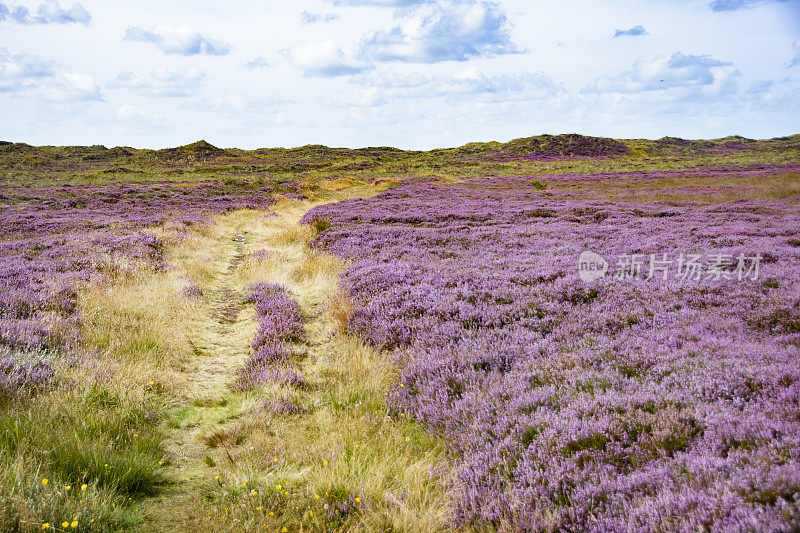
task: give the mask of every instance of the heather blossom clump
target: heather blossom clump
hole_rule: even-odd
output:
[[[186,298],[191,300],[202,299],[204,295],[203,290],[197,285],[192,283],[184,286],[181,291],[182,295]]]
[[[355,305],[349,328],[377,346],[391,349],[402,373],[388,397],[396,413],[416,419],[448,441],[457,465],[453,493],[453,524],[509,524],[520,530],[790,530],[800,522],[800,251],[796,237],[800,211],[794,203],[760,200],[713,203],[638,203],[577,199],[571,191],[539,191],[528,178],[478,179],[450,185],[408,184],[368,199],[353,199],[312,209],[304,220],[325,228],[314,244],[352,260],[343,278]],[[627,257],[700,256],[760,257],[758,274],[748,276],[648,276],[647,268],[585,282],[578,275],[578,257],[589,249],[615,266]],[[569,181],[570,177],[547,176],[547,183]]]
[[[0,347],[22,352],[59,351],[74,345],[78,339],[77,290],[91,279],[116,273],[118,260],[163,269],[163,242],[144,228],[168,224],[180,231],[197,224],[210,222],[208,215],[243,208],[263,208],[273,203],[271,188],[232,190],[228,184],[183,182],[115,183],[108,184],[56,185],[5,187],[0,198]]]
[[[252,344],[253,353],[239,373],[233,388],[240,390],[249,390],[263,383],[270,381],[282,382],[300,388],[306,383],[300,375],[290,369],[282,370],[277,366],[288,362],[292,355],[291,343],[301,341],[305,339],[304,320],[300,307],[287,293],[283,287],[279,285],[259,282],[251,285],[245,301],[254,305],[259,323],[259,327]]]
[[[53,383],[54,371],[51,362],[39,354],[14,354],[7,351],[4,353],[0,350],[0,400],[14,398],[26,393],[31,393],[43,389]]]
[[[289,396],[287,395],[282,395],[272,400],[265,400],[262,405],[262,409],[270,413],[282,415],[290,415],[301,414],[307,411],[308,408],[300,405]]]

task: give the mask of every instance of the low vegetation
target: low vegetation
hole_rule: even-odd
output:
[[[563,134],[421,152],[382,148],[221,149],[202,142],[167,150],[93,147],[40,147],[0,142],[0,531],[239,531],[519,529],[744,529],[789,530],[798,523],[797,394],[797,239],[800,139],[614,140]],[[760,277],[740,282],[726,266],[719,279],[662,283],[639,275],[587,284],[577,279],[576,255],[588,248],[606,257],[612,269],[626,256],[671,253],[761,256]]]

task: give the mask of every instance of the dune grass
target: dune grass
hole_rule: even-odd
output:
[[[278,216],[266,218],[244,213],[252,218],[247,225],[250,251],[255,252],[237,270],[243,287],[260,280],[285,286],[308,316],[306,353],[291,364],[309,383],[303,388],[273,383],[246,394],[265,401],[287,398],[301,410],[296,414],[276,414],[262,408],[243,418],[224,434],[215,434],[215,443],[240,443],[227,461],[210,470],[204,490],[206,501],[215,504],[204,526],[246,530],[263,527],[267,530],[316,530],[339,529],[430,531],[446,528],[449,510],[443,491],[448,475],[442,455],[443,447],[416,424],[390,416],[383,402],[395,369],[390,359],[344,331],[349,305],[338,284],[343,261],[307,247],[317,231],[312,227],[296,225],[311,204],[286,202],[277,207]]]
[[[104,266],[105,278],[84,288],[79,297],[82,340],[73,353],[57,357],[58,384],[45,391],[0,406],[0,531],[68,530],[73,531],[140,531],[351,530],[431,531],[445,529],[450,512],[444,489],[450,478],[443,446],[416,424],[390,415],[383,402],[396,371],[390,358],[346,332],[351,306],[338,284],[343,261],[308,247],[320,228],[298,225],[303,214],[316,203],[358,195],[372,195],[392,185],[388,182],[375,183],[347,180],[318,187],[316,202],[283,200],[270,212],[244,210],[216,217],[213,224],[178,230],[167,227],[152,229],[165,244],[165,260],[171,267],[161,270],[130,263],[110,263]],[[244,393],[231,389],[236,373],[248,356],[256,328],[253,309],[242,301],[248,286],[256,282],[280,283],[302,307],[308,339],[296,345],[290,367],[304,377],[303,386],[271,382]],[[286,411],[273,411],[268,406],[276,400],[295,407]]]
[[[135,264],[115,262],[103,265],[104,279],[83,288],[78,304],[81,321],[81,342],[66,352],[52,357],[59,381],[38,395],[7,399],[0,407],[0,531],[40,531],[44,526],[74,531],[126,529],[142,522],[141,501],[163,490],[171,481],[167,469],[171,461],[162,424],[177,403],[182,386],[179,379],[181,365],[194,354],[187,332],[195,328],[202,315],[200,304],[181,295],[181,290],[189,280],[185,275]],[[196,227],[192,240],[170,228],[156,229],[174,252],[180,253],[205,235],[213,235],[213,227]],[[202,267],[190,264],[194,276],[203,278]]]

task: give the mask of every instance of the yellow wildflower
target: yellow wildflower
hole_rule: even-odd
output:
[[[88,487],[88,485],[86,484],[82,484],[81,486],[81,490],[84,491],[86,491]]]
[[[48,480],[49,479],[45,478],[43,479],[42,480],[42,484],[46,486],[48,484]]]

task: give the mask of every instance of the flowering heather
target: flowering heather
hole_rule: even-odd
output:
[[[290,415],[301,414],[307,412],[308,408],[300,405],[288,395],[282,395],[272,400],[265,400],[262,405],[262,409],[269,413],[284,415]]]
[[[305,336],[303,315],[299,305],[290,298],[282,286],[268,283],[256,283],[250,286],[248,295],[245,301],[254,305],[259,323],[259,328],[252,345],[254,353],[239,372],[239,376],[233,386],[237,391],[249,390],[264,382],[271,381],[287,382],[292,385],[305,383],[300,375],[279,372],[274,365],[287,361],[292,355],[289,343],[303,340]]]
[[[0,346],[20,351],[60,348],[76,341],[77,323],[74,316],[77,298],[76,289],[106,268],[109,258],[117,256],[158,267],[163,266],[162,244],[156,236],[144,232],[143,228],[169,223],[179,228],[208,221],[207,215],[243,208],[264,208],[272,203],[271,192],[268,188],[245,189],[218,183],[193,183],[160,182],[147,184],[117,183],[106,185],[5,187],[0,195]]]
[[[288,368],[264,368],[260,377],[262,382],[272,382],[284,385],[287,385],[295,389],[303,390],[310,386],[303,376],[296,371]]]
[[[7,398],[12,398],[24,392],[32,392],[44,388],[51,382],[54,375],[54,371],[50,363],[41,357],[28,354],[26,358],[21,353],[14,356],[5,349],[5,353],[0,352],[0,401]]]
[[[300,341],[304,336],[302,312],[296,302],[290,298],[283,287],[279,285],[264,283],[254,283],[250,288],[246,302],[254,305],[260,325],[258,334],[253,342],[253,349],[257,351],[260,346],[273,340],[286,341]]]
[[[633,203],[574,199],[568,191],[538,191],[524,178],[473,181],[449,186],[418,184],[403,186],[369,199],[354,199],[315,208],[303,219],[324,229],[316,244],[353,261],[343,277],[356,307],[349,328],[376,345],[392,349],[403,371],[388,400],[396,411],[417,419],[450,442],[457,478],[453,485],[454,525],[485,524],[528,530],[769,530],[792,530],[800,521],[800,239],[800,209],[786,202],[753,200],[704,205],[691,203]],[[646,279],[645,273],[624,280],[609,276],[588,285],[578,278],[577,259],[585,249],[600,254],[612,263],[631,254],[725,254],[763,257],[756,279]]]
[[[188,299],[203,299],[204,294],[201,288],[197,285],[192,283],[184,286],[181,291],[183,296]]]

